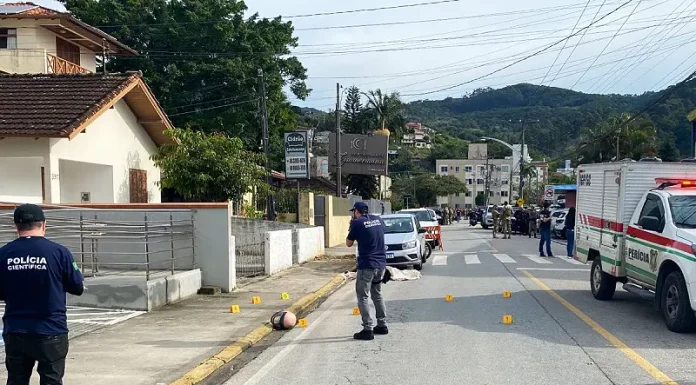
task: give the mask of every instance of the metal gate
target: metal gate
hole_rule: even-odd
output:
[[[315,226],[325,226],[325,196],[321,195],[314,195],[314,220]]]

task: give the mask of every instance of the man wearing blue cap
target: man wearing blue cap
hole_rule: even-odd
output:
[[[84,289],[82,276],[69,250],[64,247],[45,238],[46,225],[44,213],[40,207],[30,204],[18,206],[14,213],[14,221],[19,238],[0,248],[0,300],[4,300],[6,304],[3,320],[3,338],[5,343],[6,363],[8,374],[7,385],[29,385],[33,368],[38,361],[37,371],[42,385],[61,385],[68,351],[68,332],[66,310],[66,292],[75,295],[81,295]]]
[[[384,223],[380,217],[368,214],[369,208],[365,202],[356,202],[351,210],[353,218],[346,241],[346,245],[351,248],[357,240],[358,246],[356,289],[358,306],[362,319],[363,330],[354,334],[354,338],[360,340],[374,340],[374,334],[388,335],[388,328],[386,322],[386,310],[381,291],[381,286],[386,267],[386,249],[384,239]],[[368,297],[371,297],[376,310],[377,323],[376,327],[371,316],[368,301]]]

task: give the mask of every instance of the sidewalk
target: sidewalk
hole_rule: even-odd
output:
[[[340,259],[351,260],[355,261],[356,250],[356,246],[350,247],[342,246],[338,246],[325,249],[325,257],[332,260]]]
[[[147,314],[71,339],[65,379],[67,385],[109,385],[118,384],[143,385],[168,384],[178,379],[194,368],[270,320],[271,315],[277,311],[286,309],[307,295],[313,293],[331,281],[336,275],[350,269],[353,264],[347,261],[319,261],[292,268],[275,276],[251,280],[234,292],[209,296],[198,296]],[[239,304],[241,313],[230,313],[230,305]],[[261,296],[261,304],[252,305],[252,296]],[[0,383],[6,382],[6,372],[3,367],[0,373]],[[31,384],[38,384],[38,375],[34,373]],[[288,292],[289,300],[281,300],[282,292]]]

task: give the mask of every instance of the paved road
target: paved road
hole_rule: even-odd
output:
[[[355,301],[351,284],[334,294],[320,309],[311,315],[307,329],[294,329],[235,374],[225,385],[282,384],[580,384],[696,384],[696,335],[677,335],[666,330],[660,318],[646,302],[620,290],[612,302],[596,302],[589,291],[589,267],[560,258],[542,259],[535,256],[536,242],[520,235],[510,240],[491,239],[489,232],[454,224],[444,230],[445,252],[436,252],[424,269],[421,281],[391,282],[384,289],[390,321],[390,334],[371,341],[353,341],[352,334],[360,329],[360,318],[351,314]],[[513,315],[513,325],[504,325],[501,321],[504,314]],[[557,255],[562,255],[563,245],[554,244]],[[454,302],[444,301],[445,294],[453,294]],[[502,298],[504,289],[512,292],[511,298]]]

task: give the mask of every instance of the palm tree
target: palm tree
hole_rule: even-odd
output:
[[[380,89],[377,89],[364,94],[368,100],[367,107],[375,111],[378,119],[381,130],[385,130],[387,122],[400,116],[403,109],[403,104],[401,101],[398,93],[394,92],[390,94],[383,94]]]

